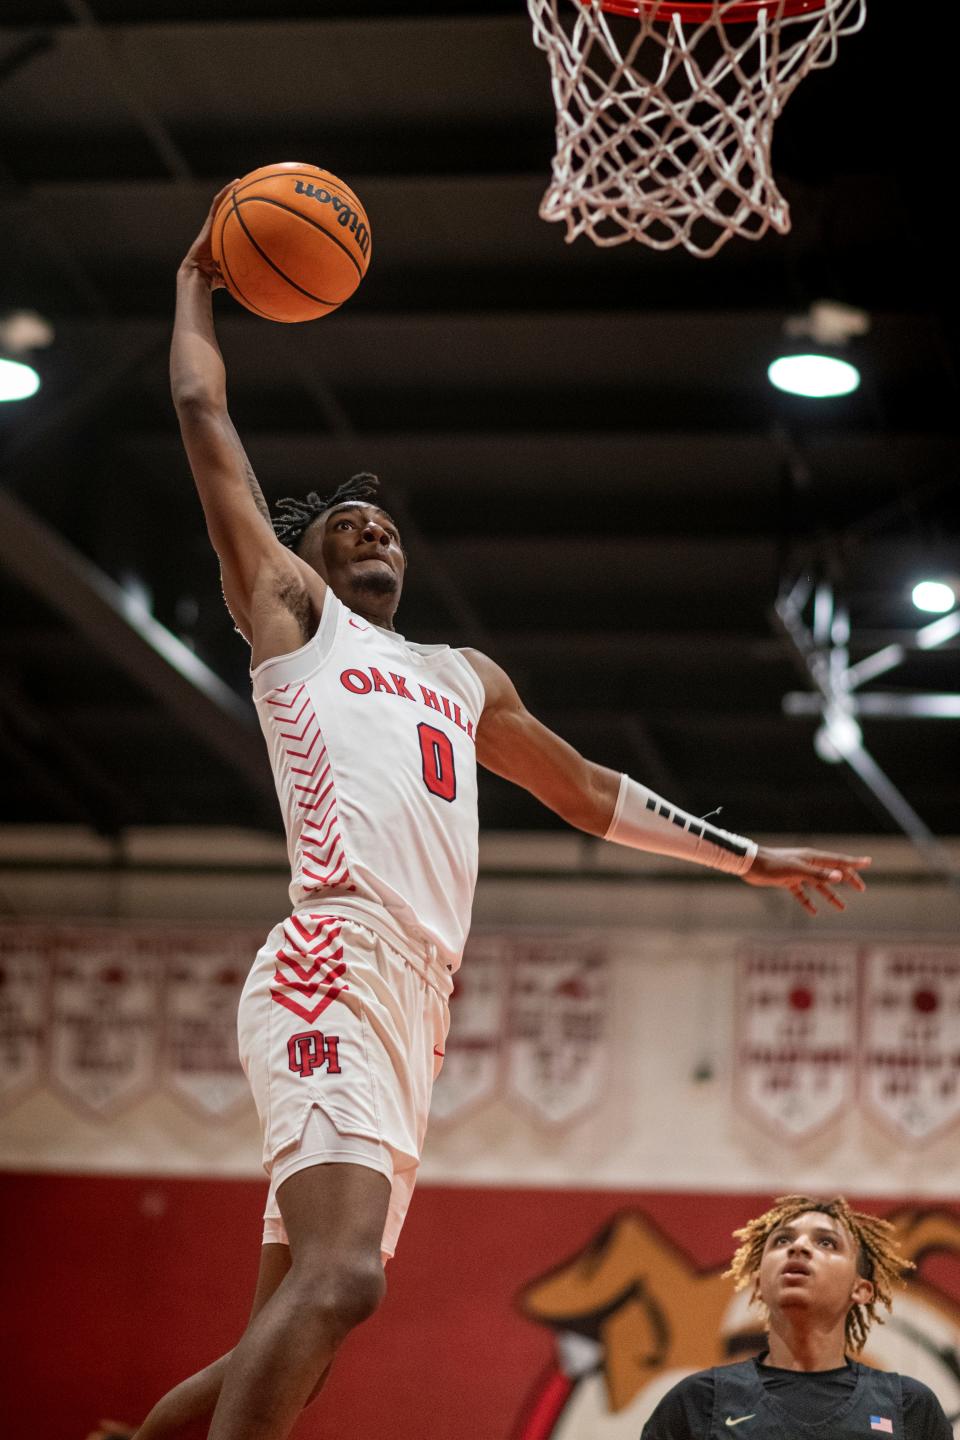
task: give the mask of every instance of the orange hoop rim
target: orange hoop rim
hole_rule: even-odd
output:
[[[636,19],[651,17],[666,20],[676,18],[693,22],[702,22],[717,17],[724,25],[755,21],[762,14],[778,11],[781,18],[793,17],[809,13],[814,14],[827,8],[828,0],[739,0],[717,16],[715,0],[597,0],[602,10]],[[593,0],[580,0],[587,7]]]

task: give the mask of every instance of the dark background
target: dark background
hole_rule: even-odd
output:
[[[166,357],[175,270],[217,187],[271,160],[306,159],[343,175],[367,204],[374,238],[370,274],[343,312],[305,327],[272,326],[217,297],[233,414],[268,499],[334,484],[358,467],[378,470],[412,558],[400,627],[413,638],[478,644],[508,669],[531,708],[593,758],[630,772],[701,814],[722,803],[724,823],[747,832],[891,832],[896,828],[850,776],[813,754],[814,720],[785,717],[782,694],[807,685],[769,615],[781,579],[799,570],[830,579],[851,610],[854,659],[912,634],[923,621],[908,594],[922,574],[959,573],[955,492],[958,395],[951,143],[956,76],[933,23],[909,24],[903,7],[873,0],[865,32],[844,41],[836,67],[805,79],[776,127],[776,167],[794,214],[790,236],[732,242],[712,261],[630,245],[603,251],[536,216],[551,163],[554,115],[545,56],[534,49],[523,4],[349,4],[131,0],[7,0],[0,17],[0,312],[33,307],[56,326],[55,344],[35,357],[45,385],[33,400],[0,408],[0,481],[30,512],[5,510],[0,556],[0,784],[6,821],[84,823],[111,834],[136,823],[279,826],[267,772],[244,702],[226,710],[158,663],[98,591],[98,576],[145,587],[154,614],[244,698],[247,650],[231,628],[167,394]],[[824,297],[865,309],[873,328],[848,351],[864,372],[859,393],[830,401],[790,400],[768,386],[764,369],[781,348],[783,321]],[[868,747],[935,832],[955,833],[960,774],[951,722],[865,720]],[[960,690],[957,643],[911,658],[878,687]],[[480,815],[486,826],[530,828],[555,822],[525,794],[485,776]],[[62,536],[95,570],[53,548]]]

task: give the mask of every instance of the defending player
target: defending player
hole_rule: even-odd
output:
[[[794,1194],[777,1200],[773,1208],[734,1233],[741,1242],[729,1271],[738,1289],[752,1287],[751,1298],[765,1309],[769,1346],[759,1357],[689,1375],[665,1395],[644,1428],[641,1440],[718,1440],[735,1429],[747,1440],[781,1440],[784,1435],[856,1440],[879,1432],[903,1440],[952,1440],[952,1428],[932,1390],[917,1380],[867,1367],[848,1357],[863,1350],[879,1303],[891,1309],[893,1288],[913,1266],[898,1253],[890,1223],[850,1208],[841,1196],[827,1202]]]
[[[448,1021],[447,1002],[467,934],[477,866],[476,761],[526,788],[573,826],[611,841],[729,871],[751,884],[786,887],[812,913],[811,889],[842,909],[834,884],[861,889],[865,858],[761,847],[686,815],[630,779],[586,760],[529,714],[506,674],[482,653],[409,643],[393,629],[406,563],[396,524],[373,500],[375,479],[359,476],[327,498],[286,503],[276,530],[227,410],[224,366],[213,328],[211,291],[221,284],[210,253],[210,220],[220,197],[180,268],[170,378],[182,434],[221,571],[226,604],[251,648],[254,692],[285,820],[291,866],[292,916],[272,932],[252,968],[239,1005],[240,1049],[264,1130],[264,1164],[270,1178],[260,1277],[250,1324],[235,1350],[162,1400],[138,1432],[139,1440],[160,1440],[215,1408],[209,1440],[281,1440],[318,1386],[345,1334],[374,1310],[384,1293],[382,1256],[392,1254],[410,1200]]]

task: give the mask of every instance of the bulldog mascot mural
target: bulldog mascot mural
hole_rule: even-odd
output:
[[[764,1347],[758,1311],[722,1277],[725,1266],[701,1271],[639,1211],[619,1213],[578,1255],[527,1285],[518,1300],[524,1315],[556,1332],[556,1365],[537,1390],[516,1430],[514,1440],[638,1440],[641,1428],[662,1396],[687,1373],[745,1358]],[[919,1267],[907,1290],[897,1295],[893,1314],[873,1330],[862,1358],[867,1363],[909,1374],[929,1385],[937,1394],[960,1440],[960,1217],[945,1211],[904,1209],[887,1216],[896,1224],[903,1253]],[[935,1255],[949,1257],[952,1296],[923,1277],[924,1260]]]

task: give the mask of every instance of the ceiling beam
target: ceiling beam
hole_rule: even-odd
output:
[[[31,62],[35,57],[52,49],[54,44],[53,36],[47,30],[37,30],[26,35],[20,40],[11,45],[0,57],[0,86],[9,79],[20,69]]]
[[[851,714],[887,719],[960,719],[960,693],[938,693],[871,692],[864,694],[850,696],[849,705]],[[785,714],[795,716],[820,716],[823,709],[823,699],[813,692],[788,692],[783,698],[783,710]]]
[[[38,410],[34,417],[14,429],[10,440],[0,453],[0,467],[7,472],[23,456],[28,456],[32,467],[40,451],[49,444],[62,444],[73,431],[90,423],[113,393],[167,347],[169,337],[164,333],[149,335],[112,352],[109,360],[89,371],[80,383],[57,403],[49,404]]]
[[[684,806],[688,803],[684,786],[675,779],[672,771],[645,721],[638,714],[624,715],[621,720],[623,733],[633,749],[638,765],[637,777],[640,781],[672,801],[674,805]]]
[[[130,792],[129,778],[125,777],[122,783],[74,740],[69,726],[51,716],[48,708],[25,690],[19,679],[7,666],[0,663],[0,726],[8,750],[48,796],[55,809],[55,818],[59,819],[65,809],[68,814],[76,814],[100,834],[116,836],[135,814],[143,812],[140,795]]]
[[[0,491],[0,562],[16,579],[69,621],[115,665],[162,704],[186,730],[241,775],[248,789],[275,811],[275,792],[251,705],[236,694],[186,646],[115,583],[8,492]]]
[[[424,576],[458,632],[458,641],[484,651],[490,650],[490,638],[479,613],[459,583],[457,570],[444,562],[431,542],[415,523],[400,488],[394,487],[389,496],[390,511],[402,535],[408,562],[413,562]],[[363,442],[347,410],[329,382],[297,358],[298,377],[305,391],[315,405],[350,466],[361,472],[370,463],[363,458]]]
[[[101,53],[110,83],[116,94],[134,118],[172,178],[181,182],[193,180],[193,172],[183,153],[176,144],[166,126],[144,99],[140,89],[130,75],[120,53],[120,45],[103,27],[87,0],[63,0],[66,6],[79,26],[92,34]]]
[[[807,576],[788,593],[782,592],[775,604],[771,617],[793,655],[811,680],[823,722],[814,743],[821,758],[832,763],[844,762],[887,814],[891,816],[913,843],[933,873],[943,874],[953,886],[960,887],[960,870],[955,869],[950,854],[865,747],[860,729],[853,717],[855,703],[868,697],[852,695],[847,685],[849,621],[844,607],[836,603],[832,582],[821,579],[811,587]],[[804,606],[813,594],[813,621],[811,630],[803,619]]]

